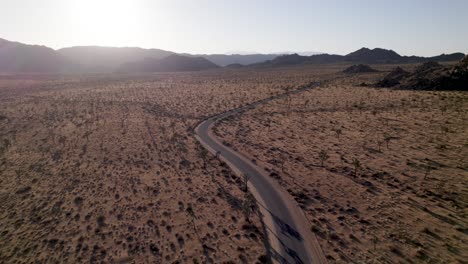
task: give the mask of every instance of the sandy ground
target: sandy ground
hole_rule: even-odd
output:
[[[246,222],[241,206],[243,201],[242,181],[223,164],[209,155],[204,159],[201,148],[193,136],[192,128],[205,117],[284,91],[285,84],[310,82],[312,72],[248,72],[250,71],[185,74],[161,74],[136,76],[0,76],[0,263],[27,263],[36,262],[59,263],[99,263],[245,263],[264,262],[266,253],[262,226],[259,216],[253,215],[250,223]]]
[[[224,139],[226,143],[267,169],[270,173],[296,200],[310,220],[310,227],[317,235],[324,251],[331,263],[464,263],[468,257],[468,221],[467,217],[468,189],[468,93],[458,92],[402,91],[361,87],[362,83],[371,84],[386,73],[375,73],[349,76],[338,74],[320,88],[284,99],[274,101],[223,122],[216,127],[216,134]],[[388,70],[389,66],[378,68]]]

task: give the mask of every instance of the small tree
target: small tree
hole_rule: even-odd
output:
[[[242,210],[246,221],[250,223],[250,217],[253,211],[253,208],[255,204],[255,199],[251,193],[249,192],[245,192],[244,197],[244,199],[242,205]]]
[[[343,167],[344,164],[345,159],[346,161],[345,156],[343,153],[340,153],[340,158],[341,164]]]
[[[251,176],[248,174],[244,173],[242,174],[243,184],[243,190],[244,192],[248,192],[248,181],[250,180]]]
[[[428,164],[424,166],[425,172],[424,179],[425,181],[433,168]]]
[[[322,150],[319,153],[319,158],[321,162],[321,166],[323,167],[324,166],[324,162],[329,159],[329,156],[326,151]]]
[[[361,167],[361,161],[360,163],[359,159],[355,158],[353,158],[352,163],[354,167],[354,175],[357,176],[358,171]]]
[[[341,134],[342,134],[342,129],[338,128],[334,130],[336,134],[338,139],[339,139]]]
[[[196,216],[192,206],[190,203],[186,209],[186,212],[189,216],[190,217],[193,228],[199,241],[201,242],[200,235],[199,236],[198,230],[195,223]]]
[[[378,150],[380,153],[381,151],[381,146],[383,143],[383,141],[379,140],[377,140]]]
[[[196,230],[195,222],[194,221],[196,217],[195,213],[193,209],[192,205],[190,205],[186,208],[186,212],[189,216],[193,225],[194,229]]]
[[[203,169],[206,169],[207,168],[207,164],[206,159],[207,161],[208,152],[204,147],[200,146],[199,153],[199,157],[202,159],[203,163]]]
[[[389,145],[390,141],[394,138],[393,137],[387,134],[384,135],[384,141],[386,142],[386,146],[388,150],[389,149]]]
[[[281,166],[281,170],[284,174],[284,166],[286,162],[287,156],[284,154],[280,154],[279,161],[279,162]]]
[[[374,252],[376,250],[376,246],[379,241],[378,237],[374,235],[372,238],[373,248],[374,246]]]

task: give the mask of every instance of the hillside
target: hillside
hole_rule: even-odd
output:
[[[4,39],[0,39],[0,72],[12,73],[13,72],[18,72],[25,73],[23,72],[46,73],[61,72],[69,70],[72,68],[71,62],[54,50],[45,46],[33,45],[28,45],[16,42],[9,41]]]
[[[343,73],[348,74],[354,74],[365,73],[369,73],[378,72],[378,70],[374,69],[368,65],[360,64],[358,65],[353,65],[343,70]]]
[[[58,50],[58,52],[71,60],[78,62],[85,67],[87,71],[96,72],[110,72],[120,67],[120,65],[131,62],[135,62],[143,60],[147,58],[157,59],[161,59],[175,53],[175,52],[158,49],[146,49],[134,47],[125,47],[121,48],[115,47],[85,46],[78,46],[76,47],[71,47]],[[202,57],[222,67],[232,64],[237,64],[246,65],[263,62],[274,59],[279,55],[275,54],[250,54],[246,55],[234,54],[230,55],[224,54],[208,54],[196,55],[183,53],[178,55],[190,57]]]
[[[411,73],[403,71],[400,67],[395,69],[376,84],[379,87],[395,87],[404,89],[419,90],[459,90],[464,91],[468,90],[468,56],[467,56],[457,64],[450,66],[445,66],[433,61],[427,62],[419,66]]]
[[[112,47],[86,46],[82,46],[78,47],[73,47],[60,49],[58,52],[69,59],[82,65],[85,71],[90,72],[113,72],[123,64],[130,62],[135,62],[140,61],[146,58],[161,59],[175,53],[174,52],[157,49],[145,49],[134,47],[122,47],[124,48]]]
[[[143,60],[147,58],[157,59],[161,59],[175,53],[175,52],[158,49],[146,49],[134,47],[126,47],[122,48],[114,47],[86,46],[80,46],[61,49],[57,51],[71,60],[78,62],[85,67],[87,71],[94,72],[111,72],[115,70],[125,63],[135,62]],[[263,62],[274,59],[279,55],[275,54],[250,54],[246,55],[234,54],[230,55],[222,54],[208,54],[196,55],[183,53],[179,55],[190,57],[202,57],[222,67],[232,64],[237,64],[246,65]]]
[[[257,67],[281,67],[308,64],[350,63],[357,64],[381,64],[390,63],[394,64],[415,63],[422,63],[430,61],[445,62],[458,61],[464,58],[464,53],[444,54],[432,57],[402,56],[392,50],[377,48],[373,49],[363,48],[346,55],[316,54],[318,55],[305,56],[297,54],[281,55],[274,54],[226,55],[221,54],[203,55],[179,54],[169,51],[158,49],[146,49],[134,47],[127,47],[119,48],[115,47],[83,46],[64,48],[56,51],[45,46],[29,45],[0,39],[0,72],[19,73],[23,72],[52,73],[108,73],[118,71],[126,71],[135,72],[140,70],[146,72],[187,71],[193,71],[223,67],[230,65]]]
[[[308,56],[303,56],[296,54],[280,56],[272,60],[262,63],[251,65],[257,67],[272,67],[270,66],[281,67],[294,65],[309,64],[345,63],[366,64],[381,64],[390,63],[394,64],[415,63],[421,63],[431,61],[445,62],[461,60],[464,56],[464,53],[443,54],[438,56],[430,57],[406,56],[402,56],[392,50],[387,50],[378,48],[374,49],[363,48],[346,55],[338,55],[324,54]]]
[[[230,55],[222,54],[213,54],[211,55],[201,55],[201,57],[203,57],[216,64],[223,67],[229,65],[234,64],[247,65],[256,63],[263,62],[274,59],[279,55],[275,54],[250,54],[246,55],[234,54]]]
[[[144,59],[140,61],[123,64],[117,71],[126,73],[141,72],[172,72],[193,71],[197,71],[213,69],[219,68],[219,66],[204,58],[200,57],[190,57],[173,54],[160,60],[149,58]]]
[[[401,62],[402,58],[399,54],[392,50],[388,50],[379,48],[371,49],[366,48],[362,48],[343,57],[345,61],[355,62],[376,63],[397,63]]]

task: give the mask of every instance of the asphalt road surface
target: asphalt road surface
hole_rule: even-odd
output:
[[[253,108],[258,105],[277,99],[283,98],[298,93],[317,87],[320,83],[310,83],[312,84],[282,94],[271,97],[219,114],[208,119],[199,124],[195,129],[196,137],[207,150],[217,155],[223,160],[238,174],[243,173],[250,176],[249,183],[249,189],[256,199],[262,214],[268,237],[268,253],[270,258],[273,263],[326,263],[326,260],[314,235],[311,231],[311,225],[306,218],[291,196],[287,193],[270,177],[268,173],[243,156],[232,149],[222,144],[220,140],[212,133],[212,127],[217,121]]]

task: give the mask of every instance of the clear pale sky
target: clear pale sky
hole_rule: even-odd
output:
[[[379,47],[393,49],[403,55],[420,55],[427,56],[460,51],[468,54],[468,0],[330,0],[291,0],[287,1],[265,0],[238,0],[234,1],[212,0],[164,0],[0,0],[0,38],[32,44],[40,44],[56,48],[79,45],[136,46],[147,48],[159,48],[178,52],[201,53],[225,53],[231,51],[252,51],[265,53],[288,51],[316,51],[340,54],[345,54],[364,46],[371,48]]]

